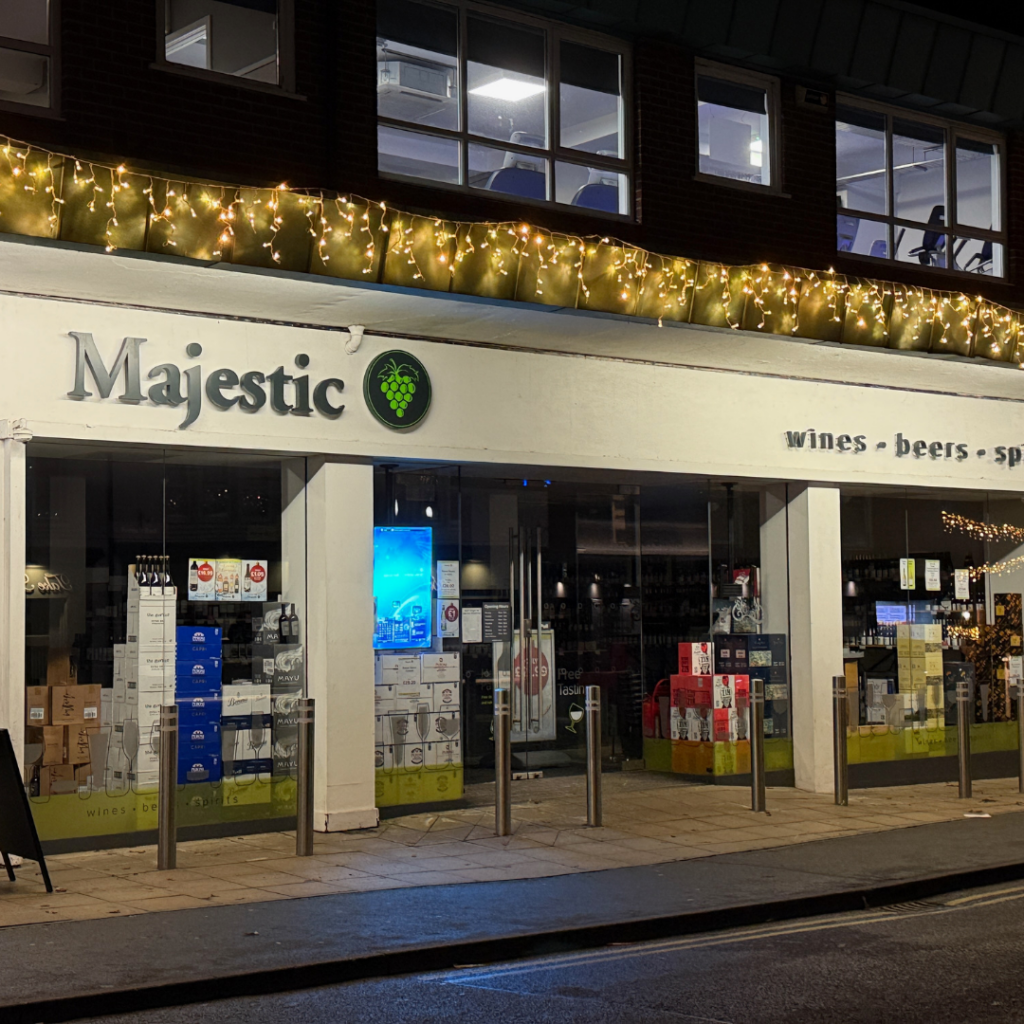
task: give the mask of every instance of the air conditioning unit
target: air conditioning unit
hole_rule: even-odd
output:
[[[454,68],[403,59],[378,60],[378,94],[413,97],[437,103],[441,103],[451,98],[454,72]]]

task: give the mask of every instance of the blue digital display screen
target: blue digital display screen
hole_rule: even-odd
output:
[[[375,622],[374,649],[426,648],[432,644],[432,579],[433,553],[431,528],[409,528],[377,527],[374,531],[374,584]]]

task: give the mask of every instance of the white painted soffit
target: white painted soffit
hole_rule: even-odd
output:
[[[841,382],[867,386],[1024,401],[1024,373],[1009,365],[912,353],[823,344],[754,333],[645,321],[566,309],[409,290],[327,278],[117,253],[109,254],[5,236],[0,242],[0,293],[172,311],[202,316],[241,318],[339,330],[362,323],[370,334],[388,334],[428,339],[718,369],[732,373]],[[87,313],[68,311],[68,330],[90,330]]]

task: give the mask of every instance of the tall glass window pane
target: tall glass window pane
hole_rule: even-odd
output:
[[[560,47],[560,142],[563,147],[620,158],[623,154],[622,141],[621,56],[617,54],[563,41]]]
[[[594,168],[557,161],[555,196],[557,202],[575,206],[586,209],[618,214],[629,214],[628,184],[627,175],[603,168]]]
[[[885,115],[851,108],[838,107],[836,118],[836,184],[837,204],[839,208],[881,214],[887,213],[887,196],[885,146]]]
[[[547,196],[548,161],[541,156],[501,150],[478,145],[469,145],[468,183],[476,187],[535,200],[545,200]]]
[[[459,183],[459,144],[457,140],[382,126],[378,127],[378,168],[381,173],[404,175],[453,184]]]
[[[894,211],[897,218],[914,221],[921,224],[941,225],[946,223],[945,176],[945,132],[940,128],[895,119],[893,126],[893,179]]]
[[[903,262],[918,263],[925,266],[945,268],[947,264],[947,252],[948,236],[943,232],[940,223],[931,228],[920,228],[898,225],[894,226],[894,242],[895,258]]]
[[[454,10],[403,0],[382,0],[378,5],[377,41],[377,81],[378,115],[451,130],[459,129],[459,105],[457,43],[457,16]]]
[[[48,0],[4,0],[2,16],[0,16],[0,36],[36,43],[45,44],[49,41],[48,21],[49,17]]]
[[[0,48],[0,100],[45,107],[50,104],[50,61],[48,57],[29,52]]]
[[[697,84],[698,99],[699,167],[702,173],[764,185],[770,184],[770,142],[766,89],[704,76],[699,76]]]
[[[507,23],[499,23],[477,18],[469,18],[467,60],[468,126],[470,133],[492,139],[512,142],[522,146],[543,147],[547,145],[544,35]]]
[[[968,226],[1000,230],[1000,164],[998,147],[994,144],[959,138],[956,143],[956,175],[957,217],[958,223]]]
[[[165,36],[165,59],[171,63],[211,70],[256,81],[278,84],[278,15],[277,0],[233,0],[168,0],[166,7]]]
[[[889,254],[887,240],[888,228],[885,222],[855,217],[840,210],[837,215],[837,251],[870,256],[877,258],[887,258]]]
[[[953,269],[990,276],[1003,276],[1003,245],[988,240],[965,238],[957,238],[954,251]]]

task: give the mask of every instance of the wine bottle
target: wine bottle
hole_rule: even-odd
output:
[[[188,583],[188,589],[190,593],[196,593],[198,590],[198,564],[194,559],[189,568]]]
[[[296,644],[300,642],[300,637],[301,633],[300,624],[296,611],[296,606],[293,602],[291,606],[290,622],[291,638],[292,643]]]
[[[279,620],[279,634],[282,641],[290,641],[291,637],[291,621],[288,612],[288,604],[283,604]]]

